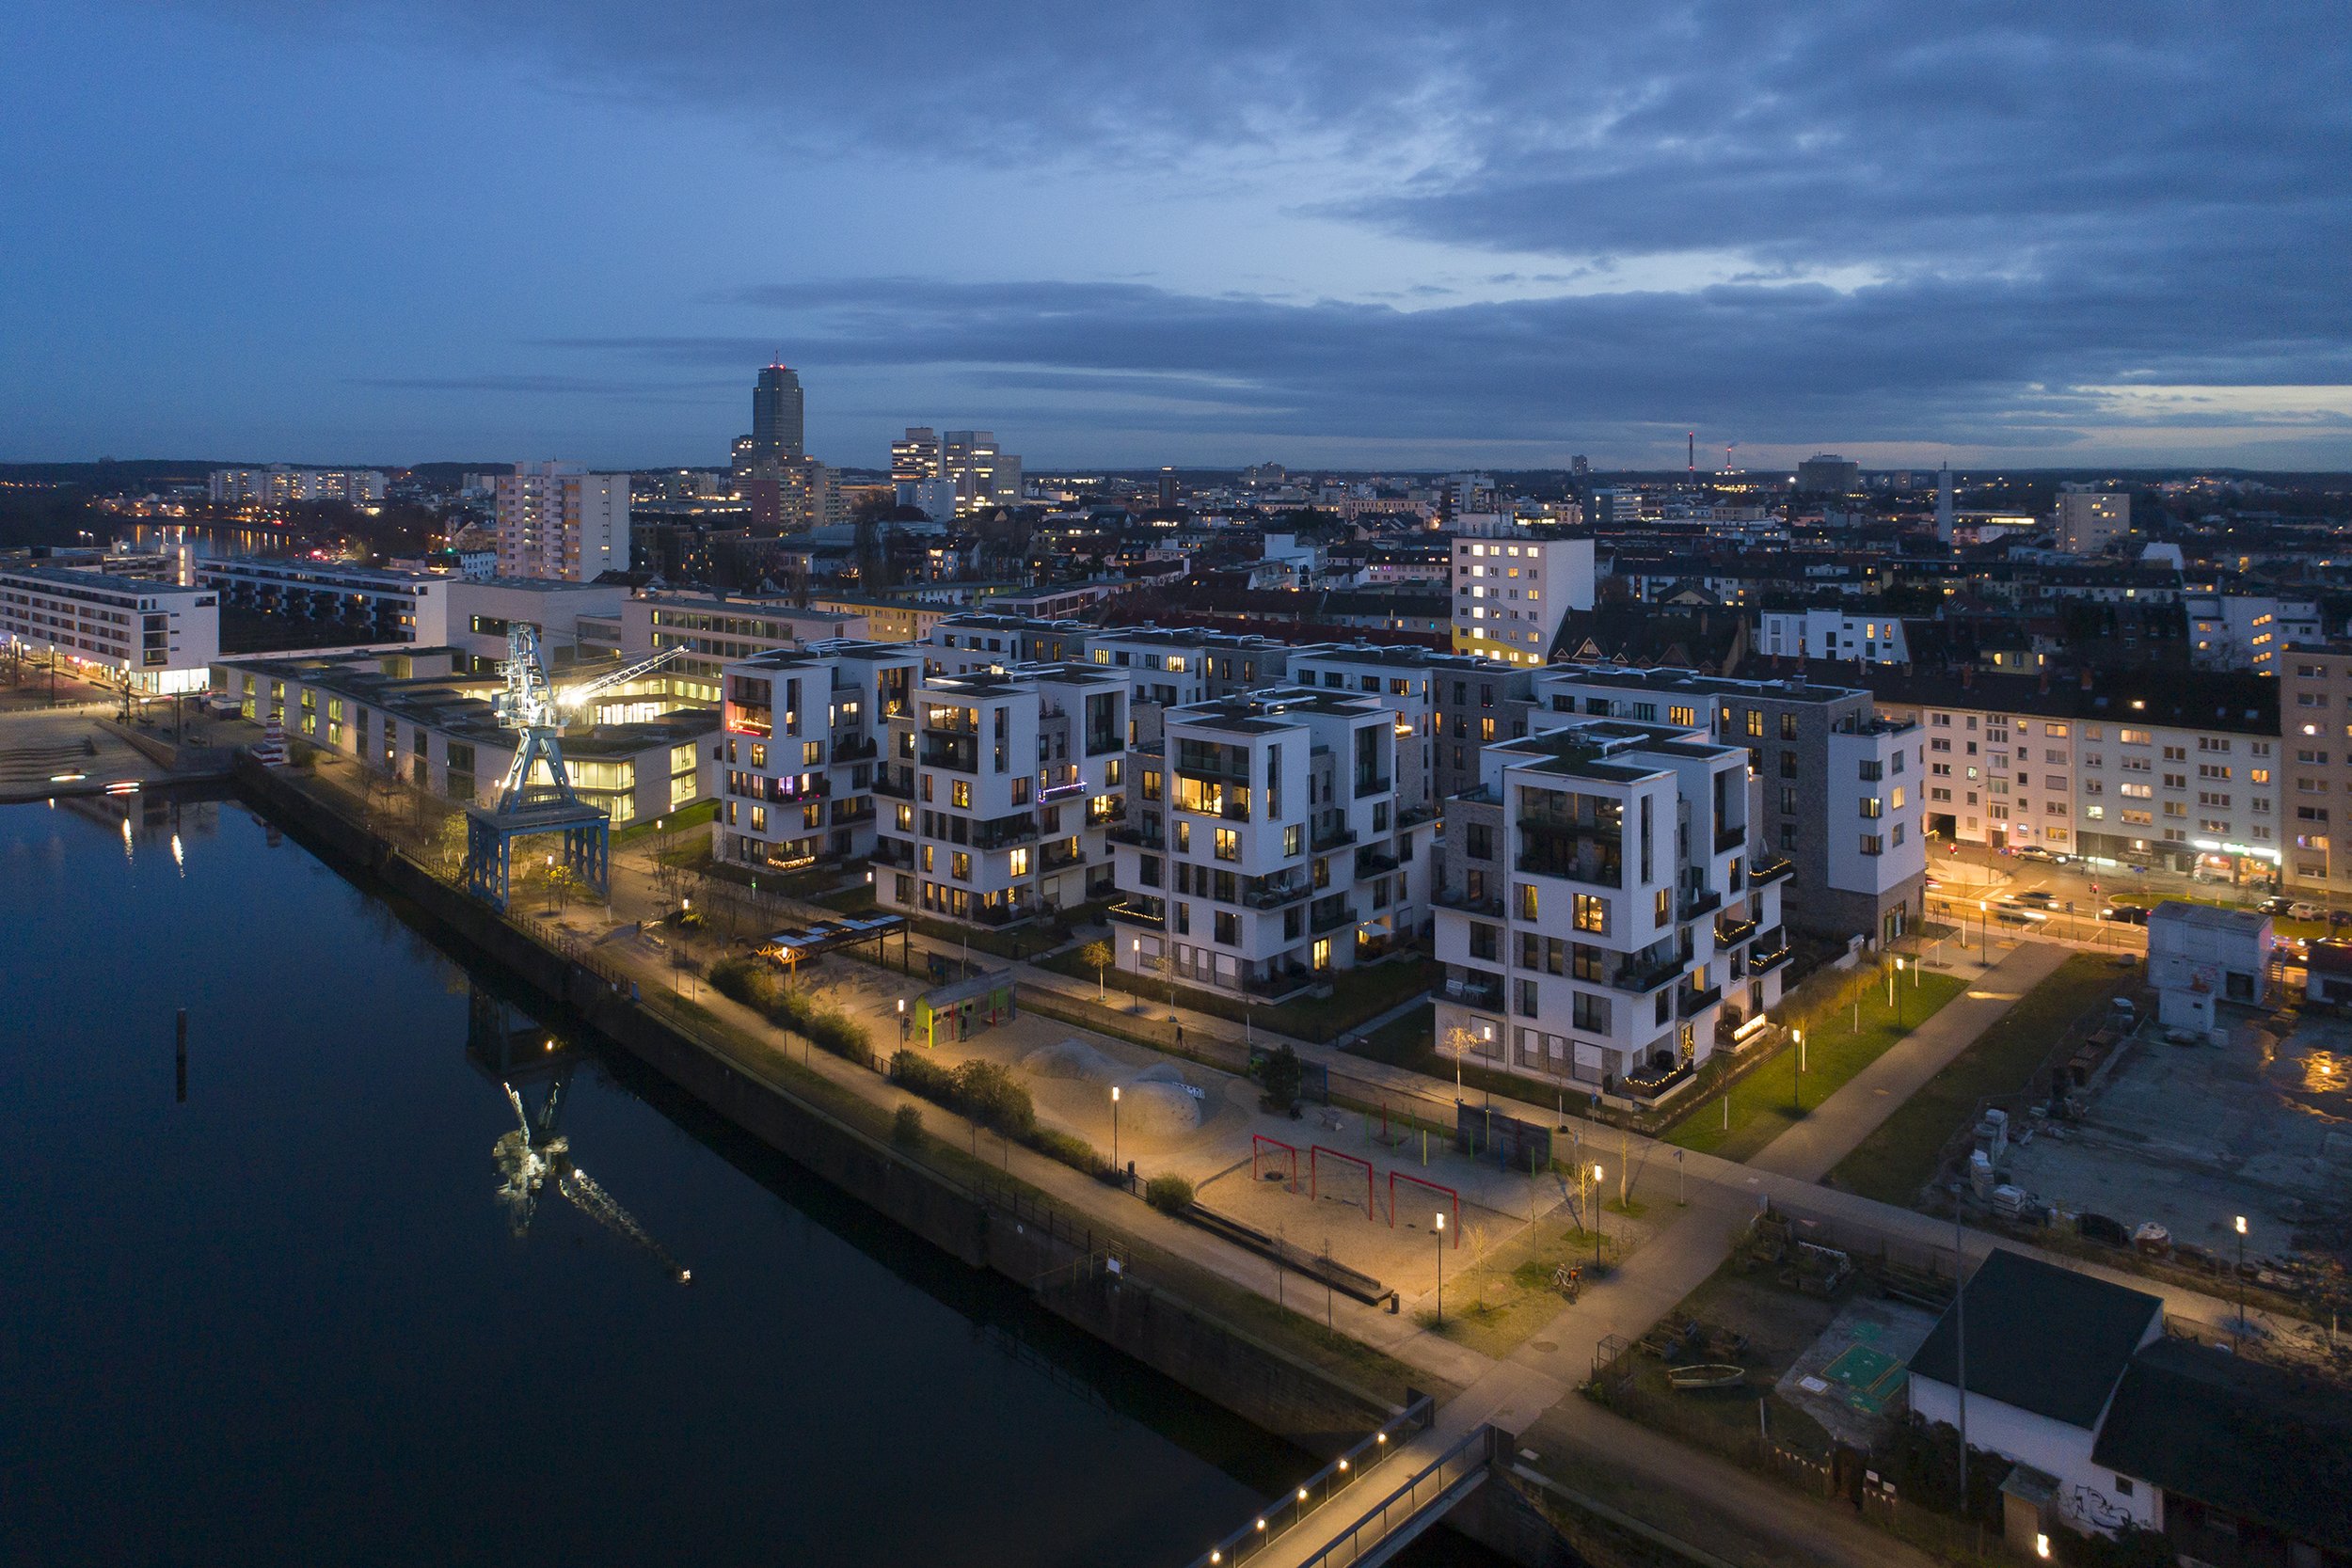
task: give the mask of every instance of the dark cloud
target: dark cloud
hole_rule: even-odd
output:
[[[2039,280],[1919,278],[1842,292],[1820,285],[1724,285],[1686,293],[1626,293],[1405,309],[1353,303],[1294,304],[1188,295],[1142,285],[1041,282],[954,285],[907,277],[755,287],[741,297],[770,311],[812,366],[944,371],[983,389],[1099,398],[1099,421],[1130,429],[1146,404],[1169,430],[1460,442],[1649,442],[1694,426],[1738,430],[1742,443],[1941,441],[1993,447],[2061,447],[2111,418],[2105,399],[2074,388],[2122,384],[2352,382],[2352,356],[2341,346],[2261,339],[2247,312],[2217,301],[2194,315],[2179,290],[2166,302]],[[655,337],[566,341],[562,347],[673,367],[745,364],[775,336]],[[2332,430],[2334,421],[2296,414],[2250,418],[2189,403],[2135,413],[2135,419],[2181,427],[2257,423]],[[1083,405],[1059,417],[1083,428],[1090,416]]]
[[[2130,7],[1887,0],[1662,0],[1658,4],[1176,0],[864,8],[682,0],[653,8],[622,0],[381,0],[371,15],[414,36],[546,61],[574,87],[739,118],[788,159],[851,151],[983,168],[1133,169],[1245,182],[1259,166],[1327,170],[1330,186],[1287,192],[1295,205],[1393,234],[1515,255],[1486,287],[1619,288],[1612,293],[1424,308],[1205,297],[1134,284],[1050,281],[954,286],[915,278],[754,288],[739,300],[773,313],[767,337],[638,338],[601,345],[671,365],[751,363],[787,332],[799,356],[835,366],[952,367],[1008,394],[1105,399],[1104,424],[1454,441],[1643,438],[1701,423],[1754,442],[1938,440],[1984,445],[2061,445],[2112,416],[2076,388],[2113,383],[2352,383],[2352,326],[2343,259],[2352,247],[2352,33],[2341,0],[2143,0]],[[1644,291],[1655,258],[1727,257],[1714,288]],[[307,28],[316,13],[278,0],[228,0]],[[1400,283],[1388,299],[1436,299],[1454,279]],[[2202,415],[2185,407],[2136,415],[2187,429]]]

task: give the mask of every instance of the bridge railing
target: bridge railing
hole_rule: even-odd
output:
[[[1488,1467],[1493,1461],[1494,1428],[1483,1425],[1464,1436],[1376,1503],[1314,1554],[1301,1561],[1299,1568],[1346,1568],[1465,1481]]]
[[[1356,1483],[1413,1435],[1431,1425],[1435,1418],[1434,1401],[1427,1395],[1411,1396],[1406,1409],[1327,1465],[1259,1511],[1245,1524],[1195,1560],[1191,1568],[1220,1568],[1248,1560],[1297,1527],[1323,1505]]]

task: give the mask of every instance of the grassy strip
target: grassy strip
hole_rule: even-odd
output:
[[[1845,1011],[1820,1016],[1807,1031],[1801,1097],[1804,1104],[1815,1107],[1966,989],[1966,982],[1950,975],[1915,971],[1898,984],[1896,1006],[1888,1006],[1886,990],[1875,983],[1861,990]],[[1665,1135],[1670,1144],[1735,1160],[1749,1159],[1803,1117],[1793,1106],[1796,1055],[1790,1047],[1780,1053],[1785,1058],[1743,1076],[1730,1088],[1728,1128],[1724,1124],[1723,1095],[1702,1101]]]
[[[2108,958],[2077,952],[2019,1001],[1848,1155],[1831,1173],[1832,1185],[1907,1208],[1934,1174],[1940,1153],[1952,1132],[1976,1116],[1981,1100],[2024,1089],[2057,1045],[2067,1026],[2131,981]]]
[[[1305,997],[1275,1006],[1248,1006],[1232,994],[1176,986],[1175,1002],[1184,1008],[1238,1022],[1246,1021],[1271,1032],[1317,1042],[1326,1042],[1429,990],[1438,976],[1438,966],[1423,959],[1408,958],[1332,973],[1330,998]],[[1166,981],[1112,967],[1101,976],[1107,987],[1165,1004],[1170,994]],[[1039,966],[1092,983],[1097,981],[1097,971],[1083,961],[1083,949],[1035,958]]]
[[[1451,1081],[1458,1069],[1463,1088],[1525,1101],[1539,1096],[1543,1085],[1467,1061],[1459,1062],[1437,1050],[1434,1026],[1434,1004],[1423,1004],[1366,1036],[1349,1047],[1349,1053],[1387,1065],[1415,1071],[1438,1081]],[[1580,1106],[1586,1097],[1580,1091]]]

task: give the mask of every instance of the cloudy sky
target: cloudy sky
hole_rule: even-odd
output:
[[[2352,466],[2352,24],[2342,0],[2299,4],[1647,3],[1132,0],[1008,5],[481,0],[25,0],[0,65],[0,458],[165,456],[396,462],[558,456],[613,466],[723,462],[757,366],[779,353],[803,373],[812,451],[839,464],[877,465],[903,424],[991,427],[1032,466],[1278,461],[1357,466],[1678,465],[1691,429],[1706,462],[1772,467],[1826,448],[1878,464]]]

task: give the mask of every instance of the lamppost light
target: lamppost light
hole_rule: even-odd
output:
[[[2241,1214],[2234,1217],[2234,1227],[2237,1234],[2242,1236],[2248,1234],[2248,1223],[2246,1217]]]

